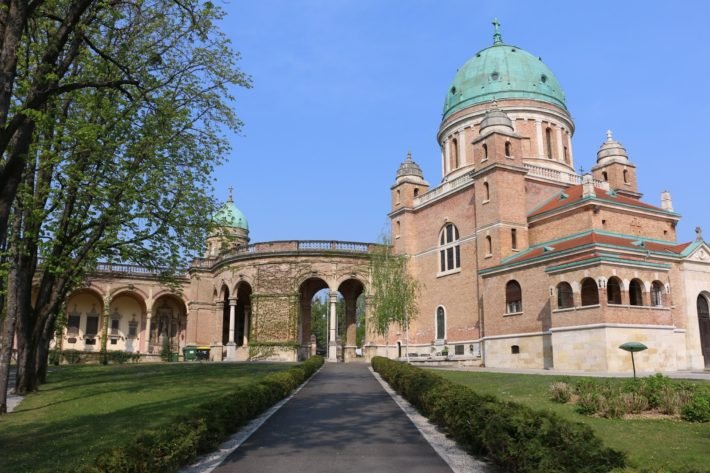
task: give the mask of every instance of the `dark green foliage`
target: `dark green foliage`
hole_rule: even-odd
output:
[[[710,422],[710,389],[705,389],[703,390],[699,390],[694,393],[689,403],[684,406],[682,410],[682,415],[683,419],[692,422]]]
[[[520,404],[500,401],[494,396],[479,394],[464,386],[455,384],[434,374],[406,364],[380,357],[372,359],[373,368],[398,392],[408,399],[420,412],[442,428],[464,448],[474,454],[486,456],[504,471],[516,473],[531,472],[547,473],[580,472],[605,472],[625,466],[626,461],[624,453],[605,447],[588,426],[568,421],[552,413],[536,411]]]
[[[141,355],[136,353],[132,353],[121,351],[110,351],[105,353],[95,352],[86,352],[78,350],[69,349],[60,351],[54,349],[50,354],[50,364],[56,364],[65,363],[69,364],[90,363],[99,363],[105,358],[108,363],[122,364],[128,362],[136,362],[140,360]]]
[[[232,393],[204,404],[176,419],[171,430],[150,431],[140,434],[132,442],[101,453],[92,464],[82,469],[82,473],[154,473],[173,472],[193,459],[198,455],[212,451],[223,441],[245,423],[288,395],[303,382],[316,372],[323,363],[323,358],[316,356],[287,371],[270,374],[258,382],[238,386]]]

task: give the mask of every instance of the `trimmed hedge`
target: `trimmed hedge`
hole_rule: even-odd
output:
[[[453,383],[435,374],[407,364],[376,356],[372,361],[373,369],[426,417],[443,429],[465,449],[475,455],[487,457],[504,471],[514,473],[600,473],[624,467],[626,463],[625,454],[603,446],[602,442],[587,425],[568,421],[553,413],[537,411],[516,403],[502,401],[491,395],[481,395],[467,387]]]
[[[322,365],[324,361],[322,357],[316,356],[286,371],[270,374],[259,381],[239,386],[231,393],[220,398],[207,402],[184,414],[172,422],[169,429],[143,432],[128,444],[111,449],[98,455],[92,464],[80,469],[84,473],[164,473],[176,471],[180,467],[186,465],[198,455],[213,451],[230,435],[235,432],[243,425],[286,396],[316,372]]]

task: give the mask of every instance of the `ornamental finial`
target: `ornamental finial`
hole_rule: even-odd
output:
[[[607,142],[609,142],[613,141],[612,132],[609,128],[606,133],[607,138]]]
[[[494,27],[494,36],[493,34],[494,41],[494,45],[497,44],[501,44],[503,43],[501,34],[500,29],[500,23],[497,18],[494,18],[494,19],[492,23]]]
[[[229,186],[228,189],[228,197],[227,201],[233,203],[233,194],[232,196],[233,191],[233,187],[231,186]]]
[[[412,155],[411,150],[408,150],[407,154],[406,161],[412,161]]]

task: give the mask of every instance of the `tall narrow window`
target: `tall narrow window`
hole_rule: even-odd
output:
[[[517,313],[522,312],[523,308],[522,301],[522,290],[520,284],[514,280],[510,280],[506,285],[506,314]]]
[[[512,145],[510,142],[506,142],[505,145],[505,156],[507,157],[511,157],[512,155]]]
[[[603,179],[605,182],[608,181],[608,175],[606,171],[602,172],[602,175]]]
[[[419,193],[419,189],[417,188],[416,188],[413,190],[413,194],[415,198],[418,197]]]
[[[489,201],[490,199],[490,187],[488,183],[484,181],[483,186],[484,191],[483,193],[484,201]]]
[[[642,290],[642,282],[638,279],[633,279],[629,285],[629,301],[630,305],[640,306],[643,305]]]
[[[110,334],[115,336],[119,335],[120,320],[116,318],[115,318],[111,320],[111,332]]]
[[[486,236],[486,255],[492,255],[492,239],[490,236]]]
[[[399,189],[397,190],[396,191],[396,204],[399,204],[401,200],[401,193]]]
[[[482,146],[483,152],[483,156],[482,160],[484,161],[488,159],[488,148],[486,144],[484,143]]]
[[[517,249],[517,230],[515,229],[511,229],[511,245],[512,249]]]
[[[586,306],[595,305],[599,304],[599,297],[598,288],[596,283],[594,279],[590,278],[587,278],[582,281],[581,288],[581,300],[582,306]]]
[[[570,164],[570,162],[568,148],[569,147],[565,146],[563,147],[564,159],[564,160],[566,164]]]
[[[547,127],[545,133],[547,157],[550,159],[553,159],[552,142],[552,133],[551,128]]]
[[[85,333],[87,337],[95,337],[98,333],[98,328],[99,316],[90,316],[87,317]]]
[[[619,278],[615,277],[610,277],[607,282],[607,302],[610,304],[617,304],[617,305],[622,303],[621,294],[621,282]]]
[[[651,304],[654,306],[663,306],[663,299],[664,285],[659,281],[653,281],[651,289]]]
[[[436,336],[437,340],[445,340],[445,311],[443,307],[439,306],[436,313]]]
[[[699,295],[697,299],[697,307],[698,317],[702,319],[710,319],[710,308],[707,299],[703,295]]]
[[[629,183],[628,172],[626,169],[624,169],[623,174],[623,179],[625,184],[627,184]]]
[[[396,223],[396,237],[398,237],[400,236],[401,228],[401,224],[399,220],[397,220]]]
[[[573,293],[572,288],[570,284],[566,282],[560,282],[557,287],[557,303],[558,309],[571,308],[574,306]]]
[[[451,163],[452,169],[456,169],[459,167],[458,146],[458,142],[455,138],[451,140],[450,145],[450,149]]]
[[[460,257],[459,236],[459,232],[456,226],[450,223],[445,225],[440,234],[440,272],[445,272],[454,270],[460,268]]]

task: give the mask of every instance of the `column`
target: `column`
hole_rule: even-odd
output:
[[[229,323],[228,342],[226,345],[226,359],[229,361],[235,361],[236,359],[235,327],[236,309],[237,298],[229,298],[229,304],[230,312]]]
[[[565,133],[567,138],[566,140],[568,147],[569,164],[574,170],[574,161],[573,157],[571,133],[569,131]]]
[[[235,343],[236,317],[236,308],[237,298],[230,298],[229,301],[230,310],[229,329],[229,336],[228,343],[233,344]]]
[[[329,361],[333,362],[337,361],[337,344],[336,340],[337,328],[337,315],[336,311],[337,305],[337,293],[331,291],[330,296],[330,312],[329,335],[328,362]]]
[[[542,128],[542,124],[541,120],[535,120],[536,132],[537,149],[538,153],[538,158],[545,158],[544,147],[544,140]]]
[[[557,126],[556,129],[557,152],[557,160],[561,162],[564,162],[564,151],[562,130],[560,126]]]
[[[244,326],[243,341],[242,345],[245,347],[248,346],[248,340],[250,316],[250,305],[246,304],[245,303],[244,310]]]
[[[460,131],[458,140],[459,144],[459,164],[461,168],[469,164],[467,160],[467,151],[469,144],[467,141],[465,129]]]
[[[144,337],[144,350],[148,353],[152,353],[152,348],[150,336],[151,332],[151,321],[152,313],[149,309],[146,314],[146,325]]]

